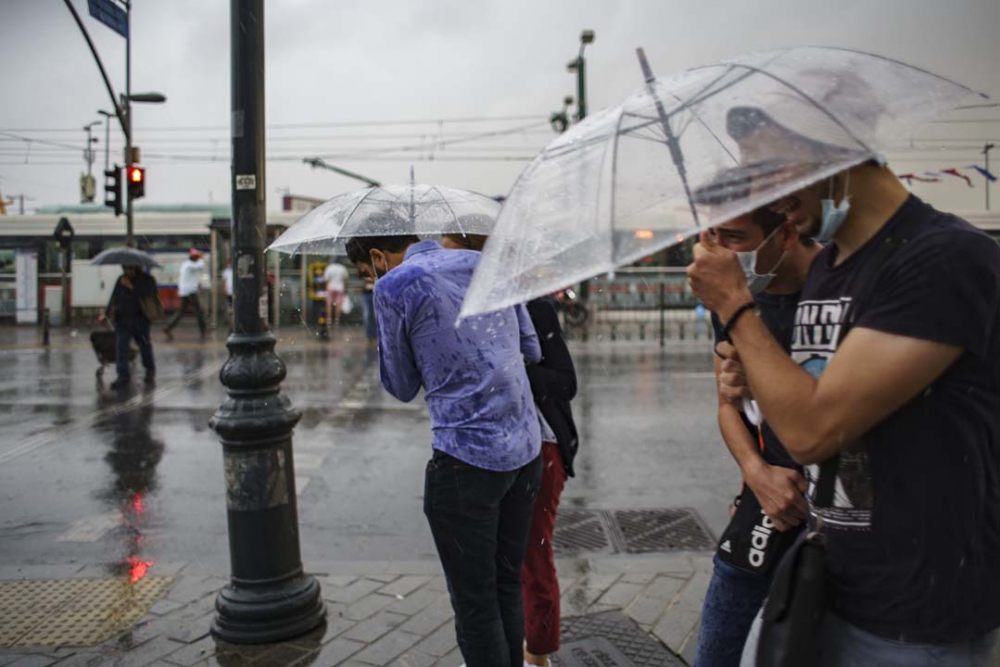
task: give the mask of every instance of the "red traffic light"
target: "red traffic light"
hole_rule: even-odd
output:
[[[145,172],[144,168],[136,166],[131,166],[126,170],[127,186],[130,199],[136,199],[144,197],[145,176]]]

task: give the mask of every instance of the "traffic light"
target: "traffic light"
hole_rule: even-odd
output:
[[[144,168],[133,165],[127,169],[127,183],[129,196],[132,200],[144,197],[145,177],[145,172]]]
[[[105,206],[111,207],[114,210],[116,217],[122,213],[122,199],[121,170],[116,164],[113,169],[104,171],[105,179]]]

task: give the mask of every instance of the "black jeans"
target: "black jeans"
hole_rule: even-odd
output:
[[[196,316],[200,332],[203,336],[207,329],[205,316],[201,306],[199,297],[196,292],[187,296],[181,297],[181,303],[176,313],[164,330],[168,332],[175,328],[187,310],[189,305],[193,308]]]
[[[519,469],[508,472],[496,472],[474,467],[436,450],[426,469],[424,508],[445,574],[454,611],[458,643],[467,667],[521,667],[523,663],[524,617],[520,576],[526,549],[535,499],[540,485],[542,470],[541,456]]]
[[[129,356],[130,352],[130,339],[135,340],[140,350],[142,363],[145,369],[147,376],[151,378],[155,375],[155,365],[150,334],[150,322],[143,317],[129,317],[115,321],[114,325],[116,349],[116,371],[119,379],[128,380],[130,376]]]

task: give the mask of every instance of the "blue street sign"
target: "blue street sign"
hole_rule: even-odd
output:
[[[91,16],[107,26],[119,34],[123,37],[128,38],[128,23],[126,11],[122,8],[113,0],[88,0],[89,12]]]

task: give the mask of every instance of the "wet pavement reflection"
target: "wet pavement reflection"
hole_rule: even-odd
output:
[[[225,396],[217,375],[228,354],[222,337],[199,344],[194,333],[181,331],[175,344],[155,340],[158,370],[157,386],[114,392],[95,380],[96,361],[85,336],[55,336],[49,351],[18,342],[8,330],[0,330],[0,541],[0,560],[9,564],[92,564],[111,574],[141,577],[162,562],[229,562],[221,447],[206,423]],[[355,332],[345,329],[326,344],[300,332],[281,332],[277,349],[289,372],[282,389],[304,416],[294,433],[296,477],[304,561],[436,559],[422,509],[422,470],[431,453],[429,420],[422,399],[402,405],[379,387],[377,353]],[[573,407],[582,440],[575,479],[569,480],[562,500],[566,506],[608,508],[693,507],[717,533],[726,521],[726,504],[738,488],[738,474],[717,434],[711,348],[707,341],[673,343],[662,350],[653,343],[573,342],[572,347],[581,382]]]

